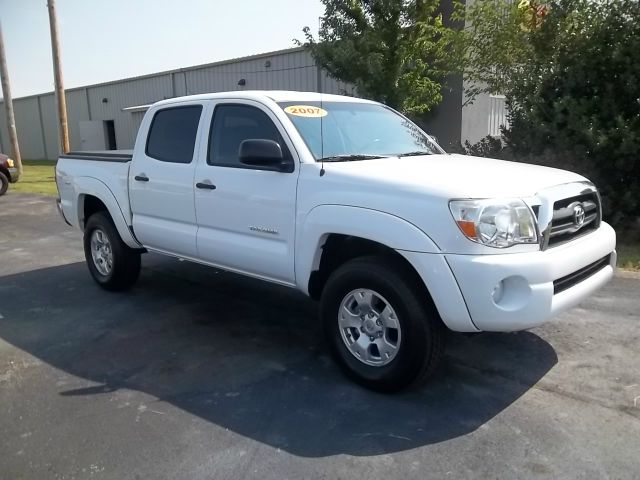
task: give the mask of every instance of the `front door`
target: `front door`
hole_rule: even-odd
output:
[[[295,211],[298,168],[292,155],[292,147],[283,128],[273,113],[257,102],[237,100],[232,103],[221,102],[216,105],[209,133],[209,142],[206,162],[198,162],[195,179],[201,188],[196,188],[195,198],[198,227],[197,241],[199,256],[202,260],[236,271],[287,284],[294,284],[294,243]],[[293,164],[292,172],[270,171],[264,168],[240,164],[238,152],[241,142],[249,139],[265,139],[277,141],[281,145],[285,159]]]
[[[165,107],[157,110],[152,117],[146,145],[137,145],[129,176],[129,188],[134,232],[140,242],[146,247],[164,252],[193,258],[197,257],[196,238],[197,227],[195,214],[194,193],[195,154],[198,137],[198,130],[203,108],[203,104],[188,104],[177,107]]]

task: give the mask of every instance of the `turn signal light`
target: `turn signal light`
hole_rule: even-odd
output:
[[[458,220],[457,222],[460,228],[465,235],[470,238],[476,238],[477,234],[476,233],[476,227],[474,222],[472,221]]]

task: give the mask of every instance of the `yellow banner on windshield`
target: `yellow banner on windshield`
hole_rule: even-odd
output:
[[[284,109],[286,113],[291,115],[303,117],[316,118],[327,116],[328,112],[327,111],[319,107],[304,105],[293,105],[287,107]]]

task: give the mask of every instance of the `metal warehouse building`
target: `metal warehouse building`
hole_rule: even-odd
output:
[[[69,132],[72,150],[129,149],[133,147],[137,131],[145,111],[145,105],[164,99],[185,95],[232,90],[293,90],[356,95],[354,88],[350,85],[337,81],[316,65],[309,52],[302,47],[262,54],[66,90]],[[496,134],[500,124],[505,122],[503,100],[498,97],[481,97],[470,107],[462,107],[462,80],[451,91],[445,93],[443,102],[437,109],[427,127],[444,144],[465,140],[475,141],[488,134]],[[55,97],[53,92],[14,99],[14,110],[22,157],[28,159],[56,159],[59,153]],[[5,116],[0,116],[0,151],[9,153],[9,139]]]

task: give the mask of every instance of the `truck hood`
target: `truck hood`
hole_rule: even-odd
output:
[[[535,165],[478,157],[454,154],[440,154],[400,158],[396,157],[360,161],[329,163],[325,163],[324,167],[327,173],[352,177],[348,181],[381,184],[392,184],[395,188],[424,191],[434,195],[452,198],[529,197],[546,188],[561,184],[587,180],[583,177],[568,171]]]

